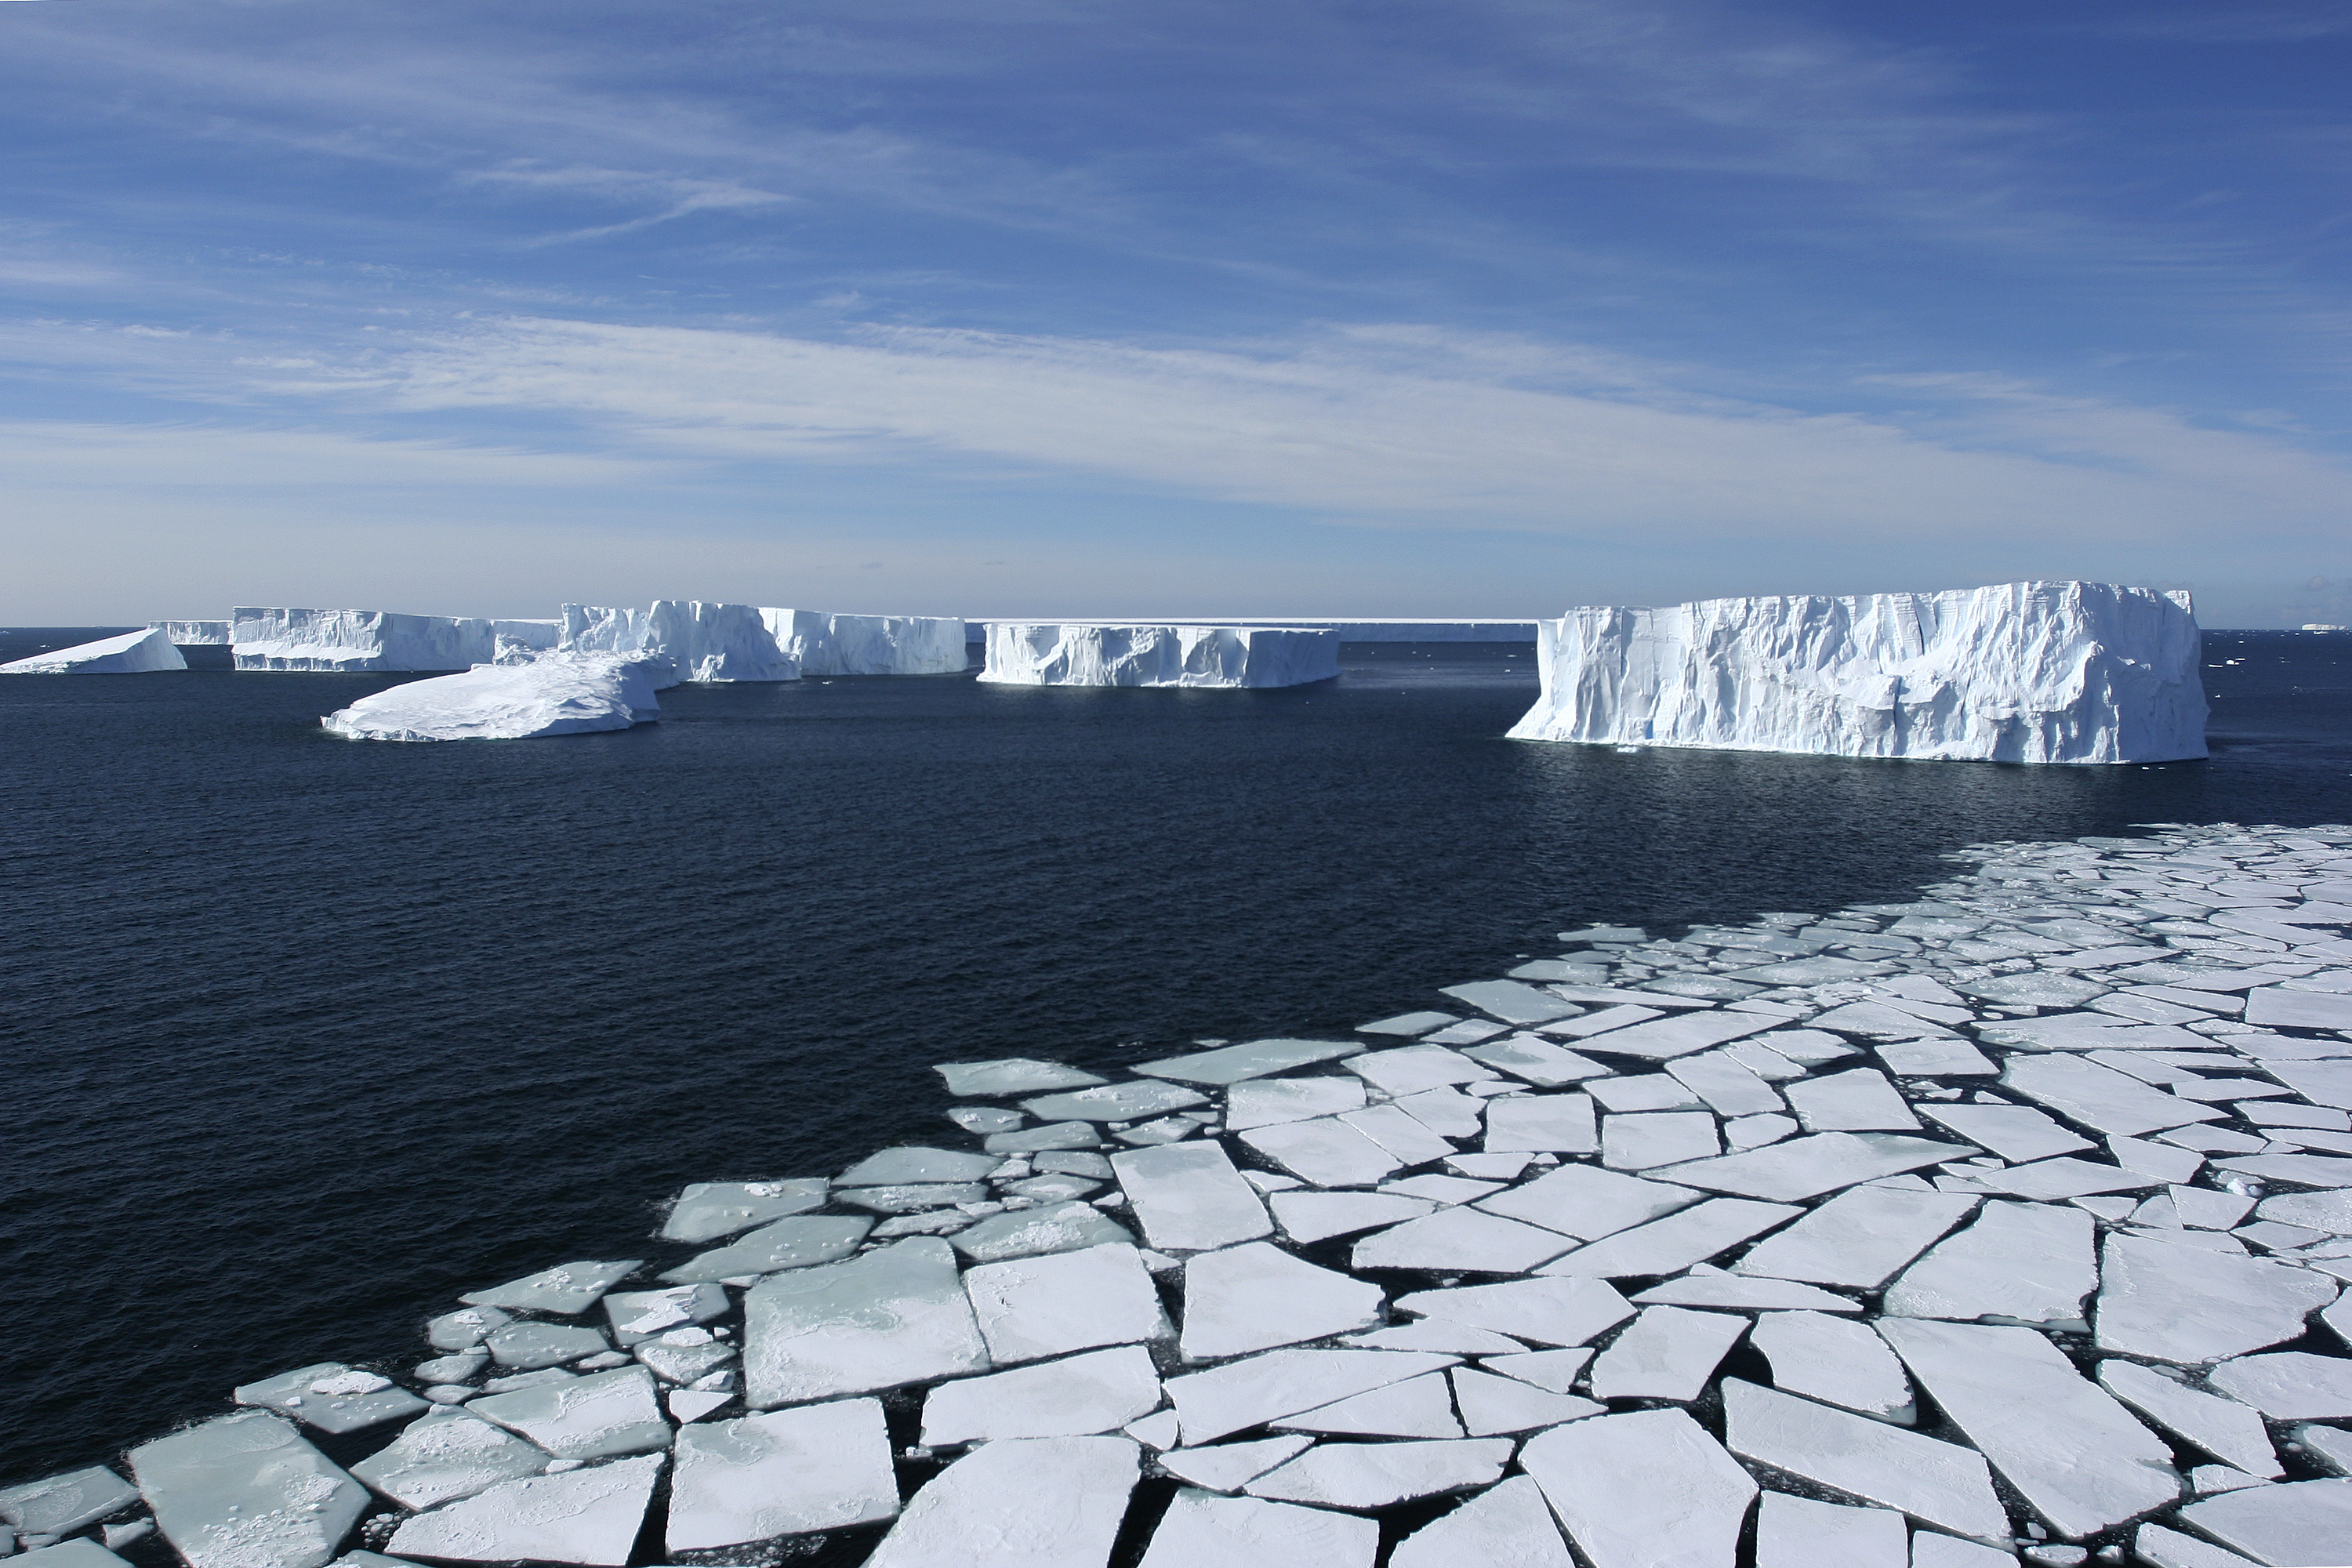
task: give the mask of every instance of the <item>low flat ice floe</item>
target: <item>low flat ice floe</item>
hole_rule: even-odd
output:
[[[570,1261],[467,1293],[383,1363],[259,1369],[229,1412],[131,1447],[124,1462],[0,1488],[1,1542],[40,1568],[104,1568],[156,1531],[194,1568],[320,1568],[329,1563],[776,1563],[815,1552],[893,1568],[1990,1568],[1999,1563],[2312,1568],[2352,1560],[2352,830],[2162,826],[2147,837],[1981,847],[1920,900],[1654,938],[1626,927],[1562,932],[1564,949],[1334,1039],[1209,1040],[1114,1079],[1038,1058],[941,1064],[951,1105],[936,1144],[881,1150],[842,1173],[697,1183],[677,1195],[642,1258]]]

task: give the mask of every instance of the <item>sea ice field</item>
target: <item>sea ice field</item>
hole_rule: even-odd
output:
[[[68,793],[11,833],[57,929],[24,928],[10,970],[56,975],[45,1013],[8,1020],[49,1155],[15,1223],[44,1300],[25,1338],[57,1371],[10,1423],[0,1506],[28,1561],[322,1564],[357,1552],[425,1562],[1196,1564],[1228,1563],[1689,1564],[2333,1563],[2352,1534],[2352,828],[2342,826],[2343,740],[2265,728],[2275,683],[2343,681],[2300,644],[2212,635],[2215,761],[2095,773],[1507,744],[1489,724],[1528,691],[1505,652],[1353,658],[1339,688],[1241,694],[874,688],[822,710],[786,688],[693,695],[663,726],[583,737],[554,763],[400,747],[388,782],[286,713],[208,710],[234,747],[133,691],[0,708],[19,760],[106,733],[136,826]],[[62,948],[101,937],[106,891],[143,908],[78,969]],[[349,884],[299,887],[265,872],[282,861],[350,868]],[[2229,791],[2287,827],[2201,825]],[[154,893],[208,862],[216,880],[158,920]],[[855,876],[883,845],[920,877]],[[217,1080],[196,1126],[189,1064]],[[121,1096],[106,1044],[143,1079]]]

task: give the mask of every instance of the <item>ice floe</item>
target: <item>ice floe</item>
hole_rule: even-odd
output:
[[[1559,1426],[1528,1441],[1518,1457],[1522,1468],[1539,1486],[1570,1539],[1594,1568],[1654,1568],[1668,1563],[1683,1568],[1730,1568],[1758,1484],[1705,1429],[1679,1410],[1650,1410],[1592,1418]]]
[[[301,1437],[290,1422],[258,1408],[209,1421],[132,1448],[128,1460],[142,1499],[153,1511],[158,1529],[193,1568],[323,1568],[368,1504],[366,1489]]]
[[[386,1544],[390,1553],[462,1561],[509,1562],[520,1559],[613,1568],[628,1562],[666,1457],[647,1455],[606,1465],[503,1482],[474,1496],[404,1521]]]
[[[914,1497],[868,1561],[869,1568],[1106,1568],[1139,1474],[1139,1449],[1129,1438],[1091,1436],[1008,1440],[985,1444],[947,1467]]]

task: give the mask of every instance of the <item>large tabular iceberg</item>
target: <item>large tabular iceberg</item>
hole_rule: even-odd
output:
[[[803,676],[961,674],[969,666],[965,623],[961,618],[854,615],[768,607],[759,613],[782,652],[796,659]]]
[[[417,741],[528,738],[621,730],[660,716],[656,688],[672,681],[668,664],[657,657],[623,654],[549,654],[520,665],[482,665],[467,671],[397,685],[321,719],[330,732],[355,740]]]
[[[126,673],[186,669],[186,661],[162,629],[152,627],[0,665],[0,674],[76,674]]]
[[[624,608],[564,605],[558,648],[565,652],[654,653],[669,658],[682,679],[698,682],[774,682],[799,679],[800,666],[778,646],[759,608],[751,605],[700,601],[656,600],[645,613]]]
[[[2200,633],[2185,595],[2080,582],[2032,582],[1939,593],[1713,600],[1662,608],[1584,608],[1538,625],[1541,698],[1509,732],[1513,738],[1865,756],[2078,763],[2142,763],[2203,757],[2206,707],[2199,669]]]
[[[494,658],[494,623],[485,618],[426,616],[361,609],[241,607],[231,610],[231,638],[236,669],[245,670],[362,672],[416,670],[463,670]]]
[[[1328,628],[992,622],[988,624],[986,667],[978,679],[983,682],[1046,686],[1268,688],[1293,686],[1337,677],[1340,635]]]

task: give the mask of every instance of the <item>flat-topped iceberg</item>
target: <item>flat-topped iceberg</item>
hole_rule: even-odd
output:
[[[228,646],[232,641],[230,622],[224,620],[166,620],[148,623],[149,629],[163,631],[169,641],[179,646]]]
[[[659,717],[656,688],[673,681],[665,661],[645,655],[553,654],[520,665],[481,665],[468,671],[405,683],[369,696],[320,720],[330,732],[354,740],[422,741],[514,739],[622,730]]]
[[[231,610],[230,638],[236,669],[246,670],[359,672],[419,670],[462,670],[494,658],[494,623],[485,618],[414,615],[375,610],[270,607],[240,607]]]
[[[787,608],[763,607],[759,614],[784,654],[797,661],[803,676],[958,674],[969,668],[965,622],[960,617],[929,617],[840,614]]]
[[[774,682],[799,679],[799,665],[781,649],[756,606],[719,602],[656,600],[646,611],[564,604],[557,650],[567,653],[652,653],[669,658],[681,679],[697,682]]]
[[[2149,763],[2206,756],[2199,630],[2185,595],[2084,582],[2032,582],[1938,593],[1723,599],[1658,608],[1584,608],[1538,625],[1541,697],[1509,733],[1518,739],[1869,756],[2076,763]]]
[[[2,664],[0,674],[80,674],[129,673],[186,669],[186,662],[170,637],[161,629],[152,627]]]
[[[1339,674],[1339,633],[1328,628],[1169,625],[989,622],[982,682],[1045,686],[1217,688],[1279,688],[1333,679]]]

